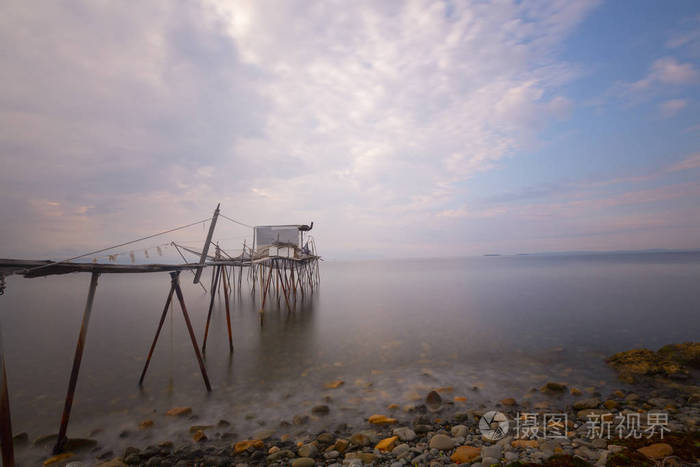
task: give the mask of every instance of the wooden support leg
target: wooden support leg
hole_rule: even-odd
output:
[[[154,339],[151,346],[143,369],[139,381],[140,387],[142,384],[153,354],[157,341],[163,325],[171,303],[174,291],[174,286],[171,284],[170,290],[160,319]]]
[[[224,292],[226,315],[229,341],[230,353],[232,353],[234,349],[233,348],[232,334],[231,327],[230,315],[229,302],[229,293],[227,285],[227,275],[225,266],[223,270],[224,278]]]
[[[283,281],[282,278],[279,268],[277,270],[278,279],[278,283],[280,283],[282,287],[282,290],[288,310],[289,311],[291,312],[291,308],[288,295],[287,290]]]
[[[217,289],[217,285],[220,277],[220,271],[222,266],[216,266],[215,269],[212,287],[211,292],[210,302],[208,312],[202,348],[203,355],[206,351],[206,347],[211,317],[215,299]]]
[[[73,401],[74,394],[85,344],[89,321],[92,309],[99,273],[93,272],[91,278],[90,286],[79,335],[74,357],[73,365],[69,381],[69,384],[56,445],[53,450],[54,454],[60,453],[67,440],[66,433]]]
[[[272,276],[272,266],[270,265],[267,267],[269,268],[269,272],[265,287],[263,292],[263,296],[261,308],[261,311],[265,310],[264,309],[265,304]]]
[[[2,463],[3,467],[15,467],[13,441],[10,412],[8,383],[5,365],[5,357],[1,332],[0,330],[0,375],[1,379],[0,384],[0,449],[2,457]]]
[[[186,324],[192,343],[197,360],[201,371],[205,386],[208,391],[211,391],[211,387],[205,366],[201,356],[194,332],[189,318],[181,289],[179,283],[179,271],[170,272],[171,275],[176,294],[181,307]]]

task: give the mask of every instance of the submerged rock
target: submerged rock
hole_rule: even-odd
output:
[[[679,379],[687,378],[689,374],[688,368],[700,368],[700,342],[676,344],[664,346],[656,352],[646,349],[635,349],[614,354],[605,361],[618,372],[619,378],[623,381],[630,383],[636,382],[638,378],[645,376],[660,376]]]
[[[566,383],[552,382],[548,382],[540,388],[540,391],[544,393],[554,394],[557,393],[563,393],[567,387]]]
[[[425,403],[429,410],[434,411],[439,410],[442,404],[442,397],[435,391],[430,391],[425,399]]]
[[[58,454],[59,455],[52,456],[46,459],[43,463],[44,466],[53,464],[59,462],[61,462],[70,458],[75,454],[69,452],[68,453]]]
[[[397,419],[388,417],[381,415],[376,414],[371,416],[368,419],[369,423],[374,424],[392,424],[397,423]]]
[[[192,409],[189,407],[174,407],[166,412],[166,415],[171,416],[182,416],[189,415],[192,413]]]

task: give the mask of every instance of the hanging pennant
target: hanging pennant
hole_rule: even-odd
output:
[[[158,255],[161,256],[162,256],[162,250],[160,246],[158,246],[156,247]]]
[[[118,254],[112,254],[114,255],[109,255],[108,257],[110,262],[115,262],[117,258]]]
[[[135,255],[133,251],[130,251],[129,255],[131,260],[132,265],[135,261]]]
[[[97,258],[93,258],[92,261],[93,265],[95,263],[97,263]]]
[[[149,254],[147,248],[145,251],[144,249],[144,254],[146,258],[149,258]]]

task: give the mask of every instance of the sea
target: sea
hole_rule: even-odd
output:
[[[486,408],[502,398],[528,399],[548,380],[603,393],[625,387],[605,363],[607,355],[633,348],[657,349],[666,344],[700,339],[700,253],[646,253],[492,256],[455,258],[320,262],[320,285],[290,312],[283,299],[271,298],[261,312],[260,294],[244,276],[242,290],[234,290],[230,299],[234,353],[229,352],[224,299],[216,295],[205,360],[213,391],[206,391],[180,307],[175,302],[167,316],[143,385],[138,381],[170,287],[169,273],[100,275],[67,436],[98,439],[101,450],[113,450],[116,456],[125,445],[190,440],[189,425],[209,425],[241,440],[260,430],[293,436],[301,430],[331,429],[340,424],[361,427],[370,414],[389,414],[389,405],[408,411],[435,388],[449,401],[466,399],[465,405]],[[39,278],[8,277],[6,294],[0,298],[0,322],[7,370],[13,433],[27,433],[30,442],[16,454],[25,466],[46,455],[52,446],[33,447],[30,441],[58,430],[91,274],[77,273]],[[210,298],[185,270],[180,277],[189,315],[200,347]],[[163,414],[177,406],[191,407],[194,415],[180,420]],[[313,414],[312,407],[328,405],[328,415]],[[138,425],[145,420],[155,421],[152,428],[142,431]],[[310,417],[305,426],[293,425],[294,418]],[[202,281],[208,287],[211,271],[206,271]]]

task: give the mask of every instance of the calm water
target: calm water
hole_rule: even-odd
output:
[[[140,432],[118,442],[117,433],[125,429],[134,431],[138,422],[148,417],[156,420],[155,440],[186,438],[181,422],[166,421],[159,413],[175,405],[192,406],[201,423],[214,423],[222,418],[233,422],[232,430],[244,437],[262,426],[278,429],[279,421],[308,412],[314,404],[328,403],[332,415],[311,424],[355,423],[375,411],[385,412],[388,403],[404,404],[436,387],[453,386],[453,396],[465,395],[473,402],[518,397],[547,380],[565,381],[583,387],[620,386],[601,360],[607,354],[637,346],[659,348],[662,344],[700,339],[700,253],[549,257],[534,256],[357,262],[322,262],[321,288],[292,314],[274,302],[261,317],[249,290],[233,300],[234,355],[229,357],[223,303],[219,301],[215,309],[206,360],[214,392],[206,394],[179,308],[166,322],[142,391],[136,385],[169,288],[169,274],[105,275],[100,277],[68,436],[88,436],[95,428],[103,431],[96,436],[105,445],[133,440]],[[6,295],[0,298],[14,432],[28,431],[30,438],[57,431],[89,280],[88,273],[35,279],[9,278]],[[198,340],[202,339],[208,299],[186,271],[182,273],[183,289]],[[324,390],[324,383],[339,378],[346,382],[340,389]]]

